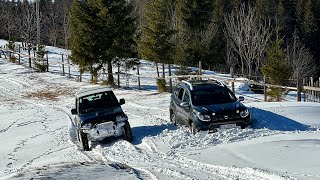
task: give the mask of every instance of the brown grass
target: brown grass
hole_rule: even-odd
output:
[[[29,98],[37,98],[43,100],[47,100],[56,101],[58,100],[60,96],[73,96],[75,92],[73,88],[68,87],[59,85],[55,85],[50,87],[50,86],[45,89],[44,89],[34,92],[29,93],[24,97]]]

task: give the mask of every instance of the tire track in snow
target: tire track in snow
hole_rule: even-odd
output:
[[[127,104],[136,108],[149,109],[159,110],[165,112],[167,112],[167,110],[161,109],[162,108],[152,107],[145,106],[135,103],[130,102],[128,103]]]
[[[65,109],[61,107],[53,107],[63,113],[67,116],[70,121],[69,139],[71,144],[77,147],[80,152],[90,160],[97,163],[101,164],[105,166],[116,168],[117,167],[121,167],[124,165],[123,164],[116,161],[115,160],[106,158],[103,154],[93,148],[91,152],[89,151],[81,151],[79,145],[78,140],[75,138],[76,134],[75,128],[72,116]],[[126,165],[128,169],[131,169],[137,177],[139,179],[157,179],[153,174],[146,170],[139,168],[132,167],[128,165]],[[108,163],[112,163],[111,165]]]

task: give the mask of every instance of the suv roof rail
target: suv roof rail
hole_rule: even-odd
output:
[[[223,87],[226,85],[220,81],[216,79],[211,78],[207,81]]]
[[[193,87],[191,83],[187,81],[183,80],[181,81],[186,84],[190,87],[190,90],[193,90]]]

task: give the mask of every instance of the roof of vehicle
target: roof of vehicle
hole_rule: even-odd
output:
[[[104,92],[108,91],[112,91],[113,90],[109,87],[97,86],[98,87],[82,88],[78,91],[75,93],[77,94],[75,94],[77,98],[87,96],[92,94]]]
[[[180,82],[184,84],[191,90],[194,90],[195,87],[202,87],[210,85],[211,86],[216,87],[220,86],[221,87],[225,87],[225,84],[220,81],[216,79],[211,79],[207,80],[200,80],[184,81]]]

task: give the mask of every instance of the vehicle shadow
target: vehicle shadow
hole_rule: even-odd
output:
[[[308,125],[302,124],[289,118],[280,115],[275,113],[257,108],[249,108],[252,113],[252,122],[251,127],[254,129],[261,129],[266,128],[271,130],[288,131],[304,131],[311,130],[311,127]]]

